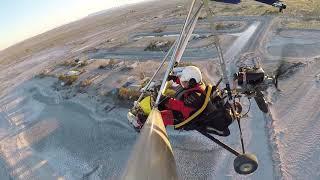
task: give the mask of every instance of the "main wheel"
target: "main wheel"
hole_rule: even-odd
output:
[[[243,155],[239,155],[236,159],[235,157],[234,163],[234,167],[235,171],[239,174],[245,175],[253,173],[258,167],[258,162],[257,157],[253,154],[241,154]]]
[[[254,98],[260,110],[265,113],[268,113],[269,109],[268,111],[268,105],[265,100],[264,97],[264,96],[261,91],[256,91],[256,96]]]

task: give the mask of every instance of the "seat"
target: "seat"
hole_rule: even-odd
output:
[[[230,133],[228,127],[232,122],[232,116],[231,116],[227,106],[223,103],[223,99],[218,97],[216,93],[212,93],[212,86],[208,85],[206,89],[206,96],[205,101],[203,105],[200,109],[187,119],[174,126],[175,129],[192,130],[199,130],[199,129],[207,131],[210,133],[216,134],[222,136],[228,136]],[[213,98],[215,102],[211,102],[213,101]]]

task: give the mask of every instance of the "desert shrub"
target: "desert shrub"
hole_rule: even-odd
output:
[[[277,15],[278,14],[278,10],[274,9],[270,10],[271,9],[267,9],[266,11],[265,9],[265,12],[261,14],[264,15]]]
[[[52,77],[56,76],[54,74],[50,74],[51,70],[50,69],[46,69],[40,72],[40,73],[35,75],[34,77],[37,78]]]
[[[101,64],[98,66],[98,69],[100,69],[113,68],[117,63],[114,59],[110,59],[107,63]]]
[[[157,48],[156,43],[155,41],[151,42],[144,50],[145,51],[153,51]]]
[[[164,26],[162,27],[160,27],[154,30],[153,32],[156,33],[160,33],[164,31],[166,27]]]
[[[104,69],[108,66],[106,64],[102,64],[98,66],[98,69]]]
[[[87,87],[91,85],[93,81],[93,79],[88,79],[90,78],[86,79],[80,82],[80,87]]]
[[[79,76],[77,75],[61,75],[57,78],[59,78],[59,80],[64,82],[66,86],[67,85],[72,85],[76,80],[77,82],[77,80]]]
[[[141,93],[140,92],[138,89],[133,89],[122,87],[118,89],[120,90],[119,91],[118,95],[119,99],[126,100],[134,100],[138,99]]]
[[[87,60],[83,60],[85,61],[81,61],[79,64],[78,62],[79,66],[80,67],[84,67],[88,65],[88,61]]]
[[[221,23],[217,24],[215,26],[216,31],[217,30],[221,30],[225,29],[225,25]]]
[[[124,66],[126,67],[122,67],[120,70],[120,72],[127,72],[132,70],[135,68],[128,66]]]
[[[78,63],[72,60],[66,60],[68,61],[64,61],[58,65],[62,66],[69,66],[74,67],[78,65]]]
[[[110,59],[108,63],[108,65],[114,65],[118,63],[114,60],[114,59]]]
[[[163,42],[157,41],[153,41],[143,50],[146,51],[166,51],[164,52],[168,51],[173,44],[175,42],[171,41],[167,41]]]
[[[199,15],[198,20],[203,20],[207,18],[206,16],[200,16]]]

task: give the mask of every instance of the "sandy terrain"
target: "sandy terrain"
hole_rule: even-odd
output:
[[[187,1],[164,1],[160,4],[146,3],[100,13],[58,28],[23,42],[0,52],[0,179],[119,179],[138,134],[131,128],[126,119],[126,113],[132,102],[119,100],[114,94],[119,87],[129,86],[134,87],[142,82],[145,77],[150,77],[164,55],[163,51],[143,51],[151,41],[164,41],[173,40],[179,29],[181,21],[187,12]],[[215,21],[226,24],[231,23],[240,24],[220,31],[222,44],[230,74],[236,70],[236,64],[242,53],[253,52],[263,57],[263,66],[271,73],[281,60],[285,59],[290,62],[302,62],[306,66],[300,66],[288,73],[286,77],[281,77],[280,86],[283,92],[278,92],[271,88],[266,93],[272,111],[266,115],[262,114],[253,101],[249,115],[243,121],[245,144],[248,151],[256,154],[259,160],[259,169],[250,176],[240,176],[233,171],[233,156],[196,132],[181,132],[168,129],[180,177],[186,179],[319,179],[319,109],[319,59],[317,59],[320,40],[319,31],[281,28],[277,26],[281,19],[273,16],[217,16]],[[218,66],[215,52],[210,44],[210,33],[205,19],[200,21],[183,59],[200,67],[207,82],[215,83],[219,78]],[[61,86],[62,81],[58,80],[58,76],[71,71],[81,72],[78,79],[70,86]],[[231,128],[233,134],[221,140],[240,150],[237,125],[233,124]],[[86,60],[87,64],[83,66],[72,65],[75,59]],[[226,15],[235,10],[226,8],[221,14]],[[154,32],[160,27],[164,27],[161,36]],[[238,10],[237,15],[252,14]],[[233,7],[240,9],[247,5],[247,0],[244,5]],[[244,99],[245,109],[250,105]],[[255,14],[257,10],[250,9],[249,11]],[[218,8],[222,9],[226,7],[219,4]],[[265,9],[257,4],[258,10]],[[44,77],[38,75],[44,72]]]

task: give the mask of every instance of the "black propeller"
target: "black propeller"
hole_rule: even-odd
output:
[[[275,72],[272,74],[274,74],[273,79],[273,83],[278,91],[282,91],[279,88],[278,81],[279,83],[279,78],[286,73],[287,69],[286,71],[287,62],[282,58],[281,61],[280,59],[278,64],[277,64]],[[282,55],[280,56],[282,57]],[[283,52],[282,53],[283,55]]]

